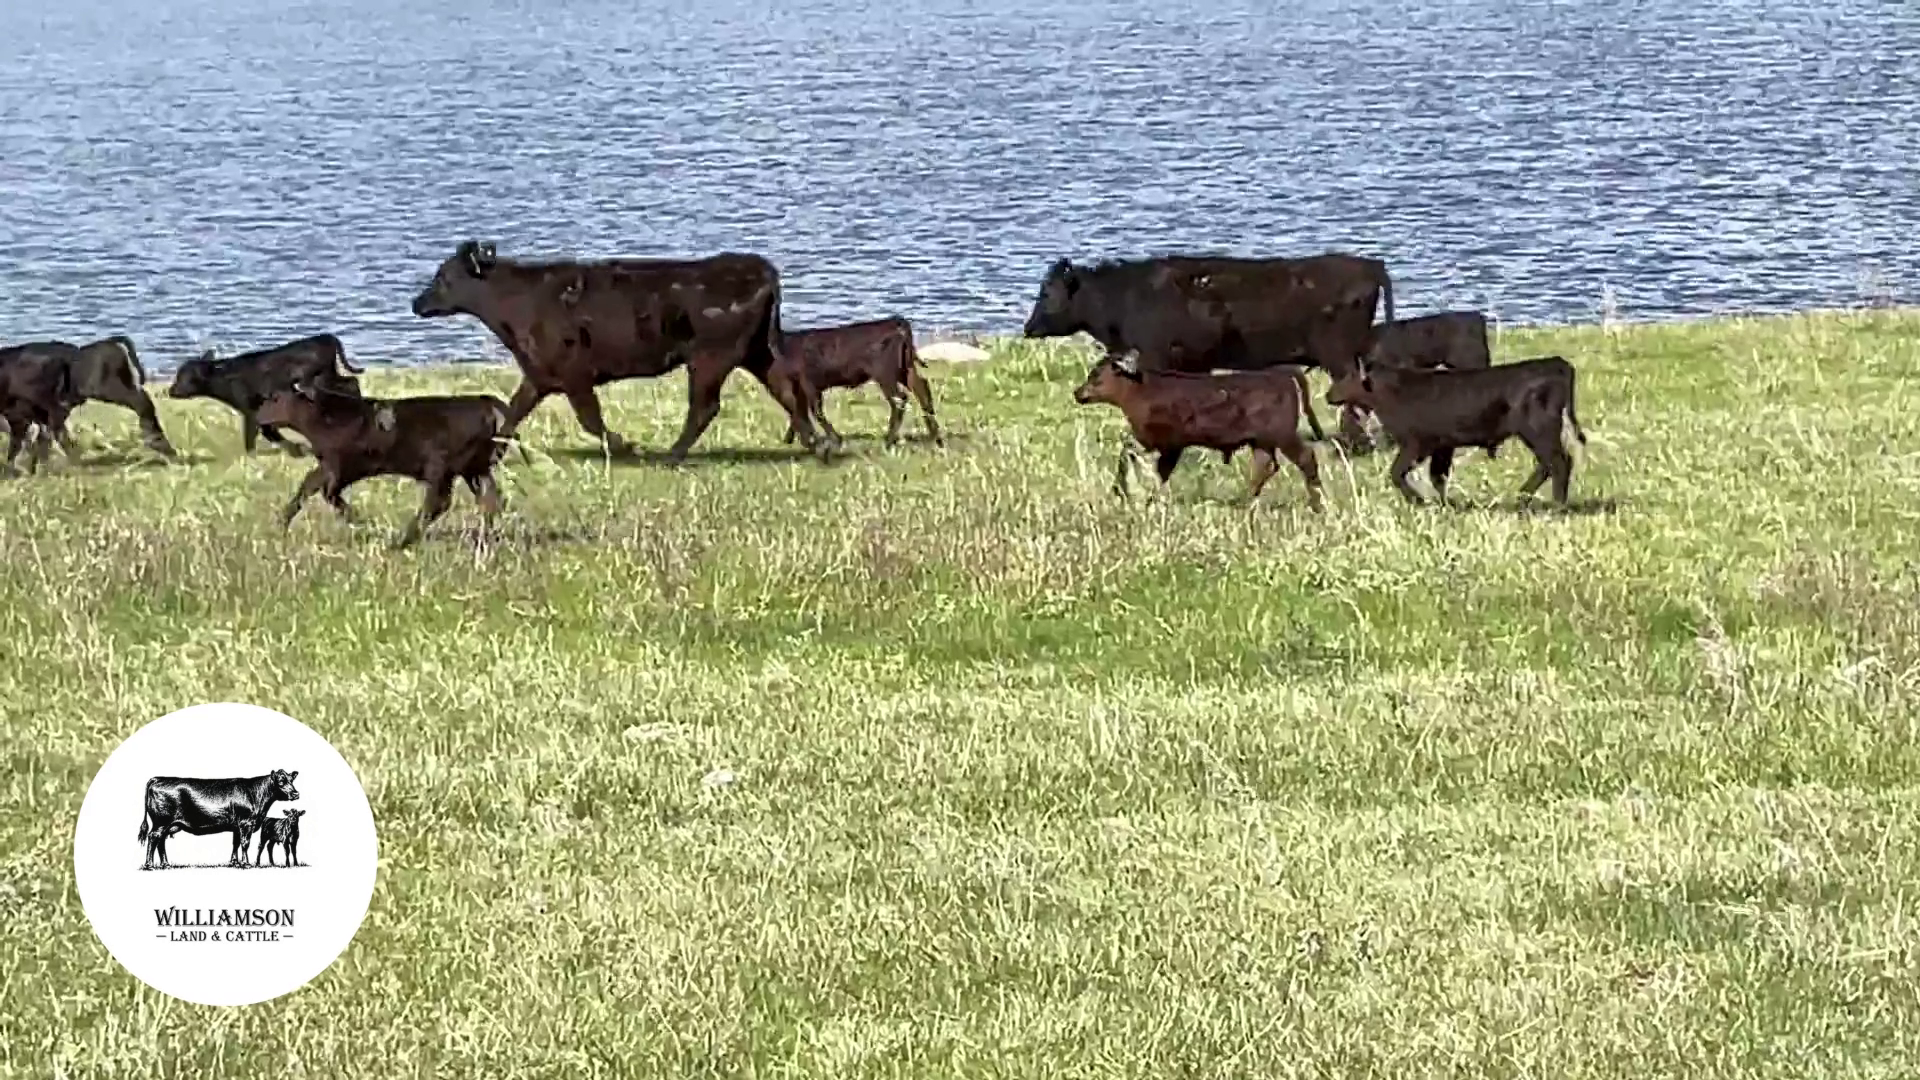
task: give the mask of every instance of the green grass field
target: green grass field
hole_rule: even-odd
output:
[[[744,374],[685,470],[604,461],[557,398],[522,429],[539,456],[502,467],[508,511],[487,539],[467,492],[417,550],[386,550],[419,501],[410,482],[373,480],[350,492],[362,524],[344,526],[316,499],[286,535],[274,517],[309,463],[270,449],[243,459],[237,419],[217,404],[160,402],[189,467],[145,464],[128,414],[90,404],[72,422],[90,455],[0,484],[0,701],[8,749],[0,816],[0,1075],[28,1077],[1431,1077],[1909,1077],[1920,1064],[1920,314],[1872,313],[1650,327],[1503,332],[1499,357],[1561,352],[1580,366],[1579,414],[1592,440],[1574,474],[1575,513],[1522,512],[1513,494],[1532,466],[1522,445],[1455,463],[1452,509],[1404,508],[1386,480],[1388,452],[1351,460],[1320,446],[1328,512],[1312,517],[1289,467],[1248,507],[1243,462],[1193,455],[1164,499],[1108,491],[1123,419],[1069,399],[1092,354],[1072,344],[998,343],[993,361],[930,373],[950,447],[877,445],[886,412],[872,387],[828,400],[853,457],[826,469],[779,444],[785,416]],[[331,969],[290,997],[240,1011],[187,1006],[150,991],[119,968],[89,930],[72,883],[72,824],[90,777],[122,737],[172,709],[228,699],[281,709],[325,734],[361,773],[381,831],[382,876],[360,936]],[[655,451],[678,433],[686,392],[678,375],[603,394],[615,429]],[[471,368],[368,377],[373,394],[513,386],[511,371]]]

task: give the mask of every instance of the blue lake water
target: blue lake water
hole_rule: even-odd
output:
[[[0,6],[0,340],[131,332],[153,369],[166,370],[206,343],[239,350],[332,329],[361,363],[418,363],[506,356],[476,321],[414,319],[407,301],[462,237],[493,239],[504,256],[766,253],[783,269],[788,326],[903,313],[931,332],[1014,332],[1052,259],[1192,249],[1289,255],[1343,247],[1388,259],[1401,313],[1477,305],[1510,322],[1595,319],[1608,293],[1624,319],[1908,300],[1920,276],[1920,5],[1908,0],[1453,0],[1446,3],[1237,0],[701,0],[13,0]]]

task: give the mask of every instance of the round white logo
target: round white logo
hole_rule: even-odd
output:
[[[300,722],[271,709],[220,702],[175,711],[138,729],[109,756],[93,779],[80,809],[74,847],[76,885],[83,908],[102,945],[133,975],[159,992],[203,1006],[242,1006],[267,1001],[300,988],[329,967],[348,947],[368,911],[378,868],[377,832],[365,793],[349,764],[324,738]]]

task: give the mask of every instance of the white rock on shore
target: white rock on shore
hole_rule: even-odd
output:
[[[959,342],[947,341],[916,347],[917,354],[924,360],[946,362],[975,362],[987,360],[990,355],[987,350],[971,345]]]

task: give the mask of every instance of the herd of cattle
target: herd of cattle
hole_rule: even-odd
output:
[[[467,484],[490,524],[501,505],[492,472],[527,414],[551,394],[564,395],[583,429],[616,455],[631,452],[630,442],[605,424],[596,390],[609,382],[687,370],[688,406],[682,430],[665,457],[680,464],[719,412],[723,382],[738,368],[752,374],[788,414],[786,435],[826,462],[843,444],[821,407],[825,390],[876,383],[892,408],[887,443],[898,440],[910,395],[916,399],[933,442],[943,441],[909,323],[900,317],[796,332],[782,328],[780,273],[764,256],[731,253],[692,259],[525,260],[498,257],[492,244],[467,240],[444,260],[411,308],[422,319],[467,315],[483,323],[513,355],[522,379],[509,402],[485,393],[377,399],[363,395],[338,338],[326,333],[222,359],[210,351],[178,368],[167,396],[218,400],[240,414],[246,453],[260,436],[284,445],[283,427],[304,437],[317,461],[281,514],[284,527],[315,492],[347,518],[346,488],[378,474],[410,477],[423,485],[423,506],[397,542],[409,546],[449,507],[455,481]],[[1390,477],[1408,501],[1422,500],[1408,476],[1424,460],[1440,500],[1455,452],[1523,440],[1537,461],[1526,495],[1551,478],[1556,500],[1566,503],[1572,468],[1561,417],[1586,441],[1574,412],[1574,368],[1558,355],[1492,365],[1484,314],[1460,310],[1396,321],[1390,275],[1379,259],[1331,252],[1302,258],[1162,256],[1079,265],[1063,258],[1048,269],[1023,332],[1030,339],[1088,334],[1106,350],[1072,397],[1119,408],[1140,448],[1155,453],[1163,485],[1187,449],[1252,452],[1251,491],[1257,495],[1284,455],[1301,472],[1312,507],[1321,506],[1316,460],[1297,432],[1302,415],[1316,439],[1325,437],[1307,390],[1306,369],[1321,369],[1333,380],[1326,401],[1342,410],[1342,437],[1360,444],[1369,412],[1399,450]],[[9,425],[8,473],[31,435],[30,473],[46,458],[53,438],[73,457],[66,418],[83,400],[113,402],[137,413],[145,445],[166,456],[175,454],[144,387],[145,373],[132,340],[115,335],[86,345],[44,340],[0,349],[0,410]]]

